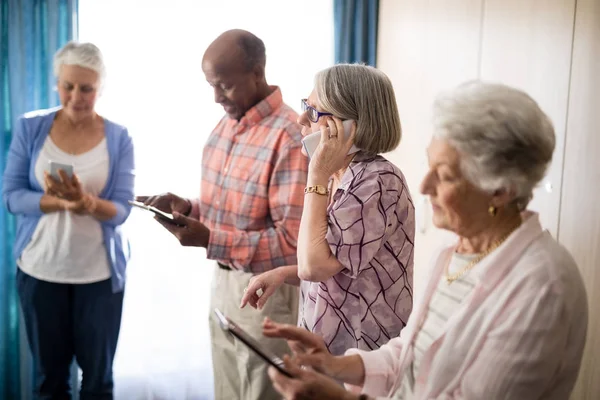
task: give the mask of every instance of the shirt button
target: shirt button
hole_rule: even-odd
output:
[[[227,166],[224,170],[225,173],[228,173],[228,168]]]
[[[219,206],[220,205],[220,201],[216,201],[216,205]]]

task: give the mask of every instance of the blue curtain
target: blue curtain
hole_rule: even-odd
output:
[[[377,36],[379,0],[334,0],[334,24],[335,58],[335,63],[362,63],[376,67]]]
[[[20,114],[37,109],[50,107],[58,105],[58,98],[54,89],[55,83],[52,70],[52,58],[55,51],[76,36],[77,0],[0,0],[0,55],[1,63],[0,78],[2,83],[0,93],[0,189],[8,149],[11,139],[12,125]],[[21,390],[22,382],[32,383],[30,377],[21,377],[21,371],[31,371],[30,360],[21,356],[26,339],[19,325],[19,306],[15,283],[16,264],[12,256],[12,246],[15,233],[15,220],[2,205],[0,209],[0,399],[28,399],[32,390],[26,387]]]

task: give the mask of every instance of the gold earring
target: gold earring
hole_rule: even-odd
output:
[[[488,212],[491,217],[495,217],[497,214],[497,208],[495,206],[491,205],[490,205],[488,209]]]

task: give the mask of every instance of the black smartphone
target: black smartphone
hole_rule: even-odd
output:
[[[276,368],[283,374],[291,378],[293,377],[285,368],[284,363],[282,359],[266,349],[253,338],[244,331],[236,324],[222,313],[219,309],[215,309],[214,312],[218,320],[221,327],[224,331],[228,332],[238,339],[252,350],[265,361]]]

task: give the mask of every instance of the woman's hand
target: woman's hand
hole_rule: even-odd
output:
[[[275,268],[275,269],[256,275],[251,278],[242,298],[240,305],[240,308],[244,308],[247,303],[255,309],[261,310],[270,296],[284,283],[286,277],[282,272],[283,268]]]
[[[348,392],[335,381],[311,369],[303,369],[297,362],[290,360],[289,356],[284,356],[283,360],[285,365],[285,369],[295,378],[290,378],[281,373],[275,367],[270,367],[268,371],[269,376],[275,388],[284,398],[289,400],[304,399],[308,400],[313,399],[343,400],[359,399],[358,397]]]
[[[44,172],[45,180],[45,190],[46,194],[52,195],[71,202],[75,202],[80,201],[84,194],[79,180],[76,174],[70,177],[63,170],[59,170],[60,179],[58,181],[47,172]]]
[[[346,139],[342,122],[339,118],[332,117],[328,117],[327,122],[328,127],[321,129],[321,140],[309,162],[309,174],[313,174],[325,179],[327,179],[346,165],[349,156],[347,154],[353,146],[356,130],[356,123],[353,123],[350,133]]]
[[[276,323],[265,317],[263,324],[263,333],[266,337],[286,339],[290,348],[294,352],[295,360],[301,365],[310,367],[329,376],[335,377],[338,369],[335,362],[336,358],[328,350],[322,338],[315,334],[310,332],[303,328],[287,324]]]
[[[86,193],[79,200],[75,201],[65,201],[65,209],[79,215],[93,214],[97,207],[97,201],[95,197]]]

